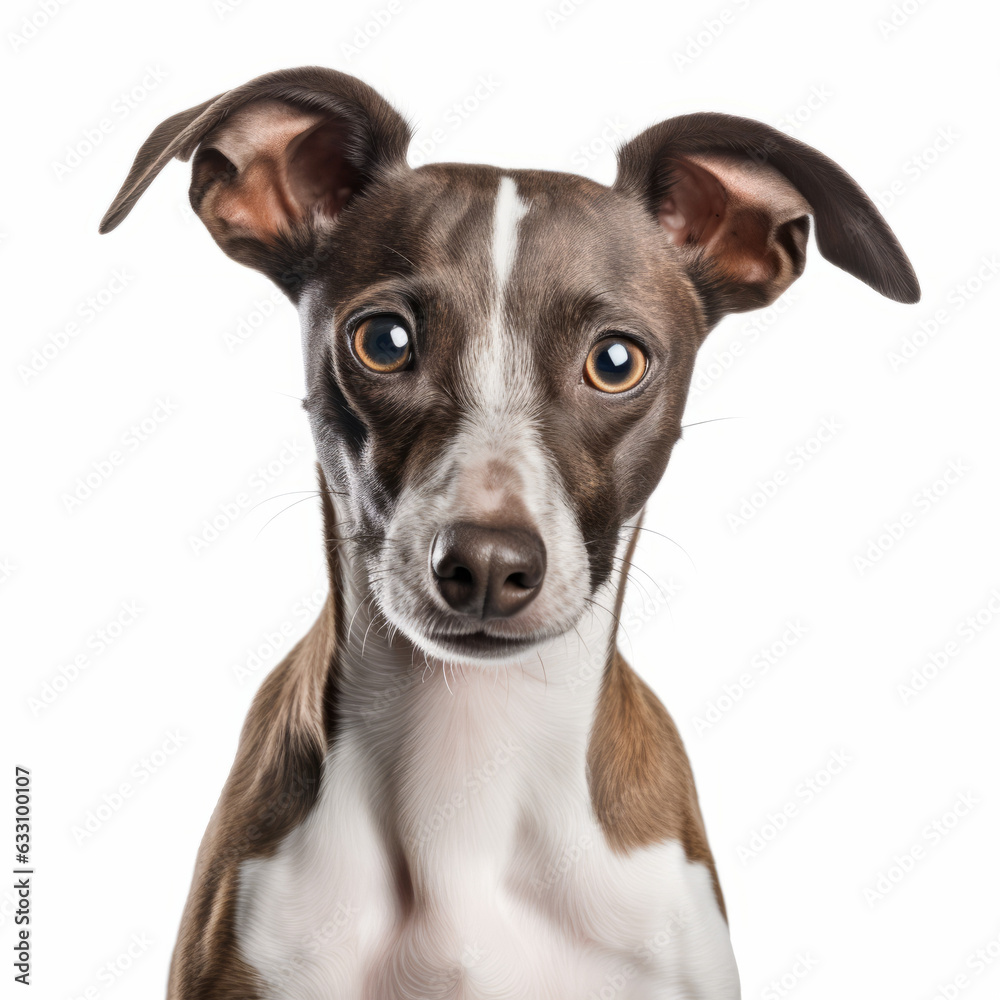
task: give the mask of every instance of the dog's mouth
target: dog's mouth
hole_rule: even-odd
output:
[[[573,621],[553,621],[551,616],[536,615],[501,619],[449,613],[440,607],[427,590],[404,588],[398,579],[390,581],[390,586],[376,589],[372,600],[367,606],[375,626],[372,634],[399,635],[426,657],[440,661],[489,664],[504,661],[516,662],[532,651],[573,626]],[[363,625],[359,632],[366,633]]]
[[[490,659],[501,658],[521,653],[539,643],[539,638],[534,636],[512,636],[493,634],[480,629],[474,631],[459,633],[431,632],[429,636],[433,644],[456,655]]]

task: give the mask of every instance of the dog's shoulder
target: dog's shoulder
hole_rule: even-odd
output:
[[[235,760],[201,844],[171,968],[169,1000],[255,1000],[260,994],[256,975],[242,957],[235,937],[240,865],[249,858],[271,856],[284,836],[302,821],[313,806],[319,792],[323,763],[331,738],[329,730],[334,697],[332,661],[335,653],[333,600],[331,596],[311,630],[265,680],[254,699],[242,730]]]
[[[653,691],[616,651],[606,667],[587,753],[587,768],[593,810],[608,842],[615,851],[623,853],[670,839],[681,842],[688,860],[708,867],[720,909],[725,914],[723,899],[700,808],[691,766],[675,723]]]

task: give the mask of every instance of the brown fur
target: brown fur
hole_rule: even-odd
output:
[[[725,904],[699,806],[693,775],[680,735],[663,704],[614,648],[604,671],[596,716],[590,737],[587,756],[588,779],[594,813],[612,849],[623,853],[670,838],[682,843],[688,861],[707,866],[721,913],[726,916]],[[623,607],[627,578],[643,521],[641,516],[631,535],[620,572],[614,614],[618,620]]]
[[[689,861],[703,864],[709,869],[720,909],[725,917],[724,902],[698,802],[694,780],[682,740],[669,714],[645,682],[631,669],[616,648],[605,671],[587,755],[589,782],[594,812],[611,847],[621,853],[673,839],[681,843]]]

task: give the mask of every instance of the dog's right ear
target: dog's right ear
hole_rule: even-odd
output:
[[[162,122],[143,144],[122,187],[99,225],[101,234],[117,227],[170,159],[193,159],[190,198],[193,208],[227,256],[267,274],[293,298],[309,272],[317,235],[331,226],[349,202],[376,178],[397,169],[407,169],[406,153],[412,133],[406,122],[378,93],[354,77],[318,66],[269,73]]]

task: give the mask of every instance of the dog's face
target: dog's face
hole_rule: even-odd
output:
[[[913,302],[918,293],[910,265],[876,210],[846,174],[820,154],[760,124],[718,115],[694,115],[657,125],[621,149],[617,184],[609,188],[572,175],[453,164],[410,169],[404,159],[410,131],[396,113],[365,84],[332,71],[311,69],[269,75],[165,122],[147,142],[102,228],[116,225],[169,157],[195,154],[191,202],[226,253],[271,275],[300,307],[306,358],[308,409],[326,482],[335,495],[342,533],[360,557],[375,600],[386,619],[428,654],[470,662],[519,656],[536,643],[571,629],[613,571],[624,526],[638,515],[666,466],[680,423],[697,347],[721,315],[770,303],[801,273],[811,213],[823,254],[891,297]]]
[[[694,288],[645,211],[624,196],[578,177],[455,165],[426,167],[388,178],[344,213],[315,279],[302,291],[308,334],[309,408],[328,484],[339,491],[384,615],[424,649],[437,655],[484,656],[523,652],[525,645],[572,628],[599,584],[609,579],[621,527],[639,512],[662,473],[679,428],[693,356],[705,326]]]

